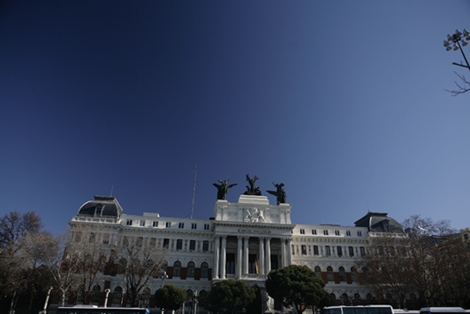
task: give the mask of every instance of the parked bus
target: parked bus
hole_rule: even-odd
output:
[[[399,309],[395,309],[393,310],[394,314],[420,314],[420,311],[419,310],[415,310]]]
[[[149,309],[143,308],[136,308],[114,307],[108,307],[86,306],[75,306],[71,307],[59,307],[56,313],[59,314],[148,314],[150,313]]]
[[[435,313],[442,314],[454,314],[467,313],[467,311],[460,307],[426,307],[420,309],[420,314],[431,314]]]
[[[326,307],[321,310],[321,314],[394,314],[393,309],[390,305],[367,305],[363,306],[336,306]]]

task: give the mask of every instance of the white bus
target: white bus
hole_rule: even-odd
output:
[[[336,306],[326,307],[321,310],[321,314],[394,314],[393,308],[389,305],[367,305],[363,306]]]
[[[467,313],[467,311],[460,307],[426,307],[420,309],[420,314],[431,314],[435,313],[442,314],[452,314]]]
[[[149,309],[143,308],[136,308],[114,307],[108,307],[86,306],[75,306],[71,307],[59,307],[56,313],[59,314],[148,314],[150,313]]]

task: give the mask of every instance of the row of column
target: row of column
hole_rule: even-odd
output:
[[[250,236],[237,236],[236,263],[235,274],[236,278],[241,278],[249,275],[249,257],[250,253],[249,248],[249,242]],[[215,238],[214,274],[214,278],[226,279],[226,253],[227,235],[222,235]],[[271,270],[271,237],[255,237],[259,239],[258,264],[258,275],[267,275]],[[287,266],[292,264],[291,238],[280,238],[281,248],[281,267]]]

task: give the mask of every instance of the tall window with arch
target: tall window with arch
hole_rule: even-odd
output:
[[[208,269],[208,264],[207,262],[203,262],[201,265],[201,278],[203,278],[207,279],[208,277],[209,272]]]
[[[327,280],[330,281],[334,281],[333,268],[330,266],[328,266],[327,269]]]
[[[315,266],[314,271],[317,277],[320,278],[321,278],[321,268],[319,266]]]
[[[195,263],[191,261],[189,263],[188,261],[187,268],[187,278],[194,278],[195,267]]]
[[[342,281],[346,281],[345,271],[344,267],[340,266],[342,267],[339,267],[339,280]]]
[[[176,261],[175,263],[174,261],[173,270],[173,277],[180,277],[181,275],[181,263],[180,261]]]

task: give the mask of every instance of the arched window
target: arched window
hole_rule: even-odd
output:
[[[336,299],[337,301],[336,295],[334,293],[330,293],[330,297],[332,301],[333,299],[336,305]]]
[[[342,281],[346,281],[345,275],[345,271],[344,267],[340,266],[342,267],[339,267],[339,280]]]
[[[176,261],[173,266],[174,267],[173,272],[173,277],[180,277],[181,273],[181,263],[180,261]]]
[[[191,261],[192,262],[188,262],[187,267],[187,277],[190,278],[194,278],[195,263]]]
[[[355,266],[351,267],[351,280],[352,282],[356,282],[357,280],[357,271],[355,267],[353,267]]]
[[[204,262],[201,265],[201,278],[208,278],[208,263]]]
[[[328,266],[327,269],[327,280],[330,281],[334,281],[333,270],[331,266]]]
[[[315,266],[314,270],[317,277],[321,278],[321,268],[319,266]]]
[[[98,302],[99,296],[101,289],[101,287],[97,284],[93,286],[92,292],[92,296],[91,303],[93,304],[97,304]]]
[[[79,242],[81,241],[81,237],[82,233],[80,232],[76,232],[75,235],[75,242]]]
[[[361,298],[359,294],[357,293],[355,293],[354,296],[353,305],[359,305],[360,303]]]
[[[344,292],[341,296],[341,304],[345,305],[349,305],[349,298],[347,294],[345,293]]]
[[[143,305],[145,305],[145,307],[148,307],[150,303],[151,291],[151,289],[147,287],[143,290],[142,298],[143,300]]]
[[[114,290],[112,296],[112,305],[115,306],[120,306],[122,301],[122,293],[123,289],[119,286],[117,286]]]
[[[187,295],[186,302],[191,302],[193,297],[193,293],[194,294],[192,290],[191,289],[187,289],[186,291]]]
[[[206,304],[206,300],[208,295],[208,292],[204,290],[200,290],[202,291],[199,291],[198,296],[199,305],[202,306],[202,304]]]

